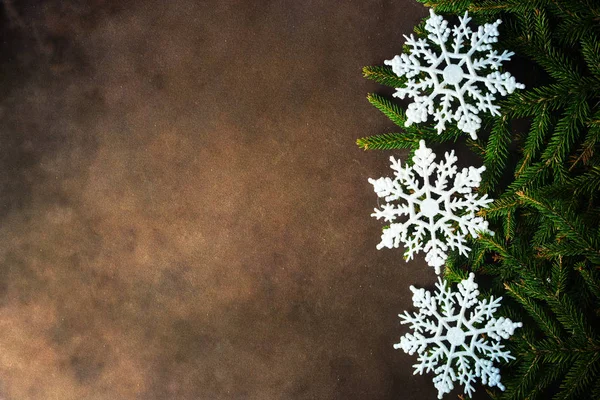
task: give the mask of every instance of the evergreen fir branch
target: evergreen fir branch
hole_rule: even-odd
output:
[[[544,334],[553,339],[556,343],[561,344],[562,342],[562,330],[554,320],[551,314],[546,311],[540,304],[528,296],[519,285],[512,283],[514,284],[505,283],[504,287],[515,300],[523,306],[528,313],[535,321],[537,323]]]
[[[474,140],[470,138],[469,137],[466,141],[467,146],[476,154],[477,154],[482,157],[484,157],[486,152],[485,147],[478,140]]]
[[[493,203],[489,204],[487,208],[480,210],[477,215],[488,218],[493,217],[504,217],[508,213],[514,211],[520,203],[517,196],[513,196],[507,195],[495,200]]]
[[[528,395],[542,393],[554,382],[565,376],[573,365],[580,362],[585,358],[593,357],[600,349],[598,346],[586,344],[585,346],[581,347],[571,341],[564,342],[560,344],[548,339],[542,339],[530,344],[530,357],[536,357],[542,366],[540,369],[539,374],[535,377],[537,382],[535,386]]]
[[[589,72],[593,74],[596,78],[600,79],[600,40],[594,35],[589,35],[581,40],[581,52],[588,68]]]
[[[571,337],[558,344],[551,339],[547,338],[540,339],[532,343],[531,352],[539,356],[544,363],[563,363],[572,364],[579,358],[586,355],[592,354],[600,350],[600,348],[595,343],[591,343],[584,341],[582,346],[579,341],[575,340]]]
[[[481,244],[485,248],[489,251],[496,252],[498,256],[502,258],[505,262],[510,264],[516,267],[528,269],[528,262],[525,260],[520,258],[520,256],[514,253],[508,249],[504,243],[500,243],[495,236],[485,235],[481,235],[478,239]]]
[[[367,97],[368,101],[376,108],[390,119],[392,122],[400,127],[405,128],[406,117],[404,112],[394,103],[390,101],[384,97],[377,94],[370,93]]]
[[[508,211],[506,217],[503,222],[503,224],[505,240],[508,241],[511,239],[515,236],[516,222],[515,211]]]
[[[505,263],[499,262],[494,261],[494,263],[483,263],[476,271],[480,272],[485,275],[489,275],[497,277],[499,281],[503,282],[506,281],[511,281],[517,278],[519,274],[514,271],[514,266],[509,263]],[[493,253],[491,256],[489,256],[489,251],[481,251],[480,255],[484,255],[486,258],[491,258],[493,260],[497,258]],[[497,292],[502,292],[502,289],[497,289]],[[503,287],[500,284],[499,287]]]
[[[471,251],[469,254],[469,264],[473,269],[475,271],[479,270],[482,266],[486,259],[486,249],[480,244],[479,240],[473,240],[473,242],[471,245]]]
[[[508,385],[508,389],[502,398],[518,400],[529,398],[530,393],[537,377],[539,374],[541,365],[539,356],[527,353],[520,356],[521,362],[517,368],[516,374],[518,377],[517,383],[513,385]]]
[[[386,133],[384,134],[376,135],[358,139],[356,143],[361,148],[365,150],[386,150],[395,149],[414,148],[419,146],[419,140],[423,138],[409,133]]]
[[[581,355],[563,343],[558,345],[552,340],[543,339],[535,342],[535,348],[531,351],[538,356],[543,363],[552,364],[563,364],[572,365]]]
[[[569,178],[568,171],[564,162],[559,162],[556,160],[550,160],[551,163],[552,161],[553,180],[555,184],[565,184],[566,182]]]
[[[579,155],[572,161],[569,171],[572,171],[580,162],[584,164],[589,164],[590,160],[594,156],[597,145],[600,144],[600,127],[594,126],[593,125],[589,127],[585,140],[578,150]]]
[[[537,47],[547,51],[551,49],[552,46],[551,41],[551,31],[549,25],[547,16],[545,8],[539,8],[534,11],[534,33],[535,41],[531,43],[538,46]],[[536,46],[528,46],[527,50],[531,51],[533,55],[536,50]]]
[[[557,296],[552,296],[548,297],[547,302],[554,313],[557,319],[563,326],[567,332],[572,332],[576,335],[584,338],[588,341],[593,341],[595,338],[595,333],[585,319],[584,315],[569,296],[564,294]]]
[[[466,11],[475,16],[482,15],[490,19],[497,16],[501,13],[505,13],[509,12],[519,14],[535,8],[545,0],[532,0],[525,2],[521,0],[507,0],[500,2],[493,0],[474,1],[464,0],[417,0],[423,3],[426,7],[430,7],[434,8],[436,12],[445,13],[457,14],[461,15]]]
[[[551,221],[546,220],[539,224],[539,228],[535,232],[532,239],[532,244],[535,248],[539,248],[544,247],[544,251],[551,253],[546,255],[546,257],[551,258],[555,256],[550,249],[548,249],[545,247],[549,241],[555,238],[556,234],[556,229],[554,225]]]
[[[515,193],[519,190],[524,190],[533,187],[537,187],[543,183],[549,176],[549,163],[541,162],[537,162],[528,167],[523,170],[517,179],[516,179],[509,185],[507,193],[510,195]]]
[[[419,140],[425,140],[428,142],[438,142],[455,141],[462,136],[461,131],[456,127],[450,127],[439,135],[432,127],[417,125],[405,126],[406,118],[404,111],[398,105],[382,96],[372,93],[367,96],[368,101],[376,108],[385,115],[395,124],[403,128],[404,133],[392,133],[362,138],[357,140],[358,146],[364,149],[380,149],[409,148],[412,150],[417,149]],[[409,144],[413,141],[416,141],[416,147]],[[403,134],[406,138],[402,138]]]
[[[513,300],[506,295],[506,300],[503,304],[502,308],[498,310],[499,314],[514,321],[521,321],[524,319],[528,319],[526,312],[517,302],[511,301]],[[490,295],[494,295],[500,291],[502,291],[504,295],[506,294],[504,290],[503,283],[498,280],[494,280],[490,290]],[[527,327],[522,327],[523,332],[521,333],[533,340],[537,333],[529,326]],[[509,347],[514,348],[516,353],[518,347],[524,345],[517,340],[512,340],[505,343]],[[512,363],[517,362],[513,360]]]
[[[534,117],[530,129],[528,133],[523,151],[523,158],[519,163],[514,177],[519,177],[525,168],[527,168],[531,163],[534,160],[538,157],[538,152],[541,148],[550,130],[551,119],[547,104],[544,104],[539,112]]]
[[[553,14],[562,19],[579,17],[586,14],[590,12],[590,6],[588,2],[584,0],[551,0],[548,2],[550,6],[549,9]]]
[[[411,163],[415,155],[415,153],[418,148],[419,147],[413,147],[415,148],[410,148],[406,157],[407,163],[409,159],[410,161]]]
[[[566,95],[572,88],[564,84],[552,84],[525,91],[516,92],[508,96],[502,103],[502,108],[514,118],[520,118],[534,116],[542,112],[554,111],[564,107],[568,104],[570,100]]]
[[[600,300],[600,277],[597,272],[593,269],[588,267],[587,263],[583,262],[580,262],[575,265],[575,270],[578,271],[581,276],[586,284],[588,289],[592,295],[596,297],[597,301]]]
[[[544,302],[548,302],[548,299],[553,299],[551,289],[549,284],[546,280],[547,278],[540,277],[540,271],[535,271],[521,270],[522,279],[519,283],[520,288],[522,289],[523,293],[533,300],[539,300]]]
[[[556,242],[545,244],[539,247],[539,256],[551,260],[553,260],[562,256],[570,256],[574,257],[582,255],[592,262],[597,262],[598,258],[596,254],[583,251],[581,246],[574,244],[569,241],[564,240],[564,238],[557,234]]]
[[[544,9],[537,9],[535,13],[535,22],[534,27],[535,37],[535,41],[522,49],[539,64],[543,67],[548,74],[560,82],[570,83],[579,81],[581,76],[571,58],[567,57],[562,51],[552,44],[552,36],[551,31],[546,13]]]
[[[600,111],[599,109],[595,114],[592,120],[587,122],[587,133],[584,141],[579,150],[580,154],[578,158],[573,163],[571,169],[575,168],[575,167],[580,160],[584,165],[589,166],[597,165],[598,156],[599,152],[597,151],[600,147],[600,122]]]
[[[590,19],[583,20],[582,18],[574,17],[568,17],[561,20],[557,25],[553,36],[559,44],[563,45],[574,46],[582,40],[592,34],[593,34],[593,21]]]
[[[367,150],[376,150],[409,149],[414,150],[418,149],[420,140],[424,140],[428,143],[438,143],[450,141],[456,141],[460,134],[456,131],[448,131],[439,135],[433,132],[411,127],[410,131],[380,134],[357,139],[356,143],[358,147]]]
[[[553,47],[548,47],[544,51],[540,50],[536,51],[530,51],[530,55],[539,65],[543,67],[546,73],[561,83],[572,84],[578,82],[582,77],[573,63],[570,58],[560,51]]]
[[[567,374],[566,377],[561,386],[562,391],[557,394],[553,399],[560,400],[572,399],[584,393],[585,390],[589,388],[590,384],[595,381],[597,375],[600,369],[600,352],[596,352],[582,357],[582,358],[575,363]]]
[[[517,196],[526,204],[532,206],[536,209],[543,215],[552,221],[557,229],[561,233],[572,242],[573,246],[577,246],[579,251],[589,257],[592,262],[600,264],[600,250],[598,244],[598,233],[591,231],[579,217],[571,211],[565,209],[559,205],[549,203],[544,199],[535,198],[535,195],[529,195],[522,192],[516,192]]]
[[[527,1],[517,0],[510,0],[502,2],[499,2],[495,0],[484,0],[477,4],[473,4],[469,7],[469,11],[475,13],[480,13],[491,16],[500,13],[511,13],[519,15],[526,13],[539,7],[544,1],[534,0]]]
[[[387,66],[367,66],[363,68],[363,76],[368,79],[372,80],[381,84],[387,86],[395,88],[403,87],[406,82],[406,77],[400,77],[393,72],[391,67]]]
[[[471,259],[474,260],[471,264],[474,272],[479,272],[486,273],[490,274],[488,269],[484,264],[487,254],[485,250],[481,249],[482,250],[472,252],[473,256]],[[494,272],[497,276],[498,272],[496,266],[494,266]]]
[[[507,120],[508,120],[508,115],[501,115],[495,119],[494,125],[490,134],[484,158],[484,164],[486,167],[486,171],[484,175],[484,179],[480,187],[485,192],[489,192],[491,188],[497,186],[505,167],[509,152],[508,147],[512,139]]]
[[[598,27],[598,17],[600,17],[600,11],[597,0],[551,0],[549,10],[556,18],[556,29],[554,29],[554,35],[559,43],[564,45],[571,46],[577,43],[581,40],[595,34],[594,32]]]
[[[570,372],[573,372],[572,367],[595,357],[599,353],[599,348],[594,346],[580,347],[574,347],[570,344],[562,345],[557,345],[551,341],[545,340],[540,340],[534,345],[533,352],[544,366],[541,370],[537,380],[537,384],[534,391],[541,391],[557,380],[563,377],[563,385],[571,379]],[[556,398],[566,398],[562,396],[569,396],[568,392],[557,393]]]
[[[593,115],[591,119],[588,121],[586,125],[589,127],[600,128],[600,110],[596,110]]]
[[[496,200],[487,208],[479,211],[478,215],[488,219],[499,218],[504,232],[504,239],[507,241],[514,237],[516,225],[516,210],[520,203],[518,199],[513,196],[508,196]]]
[[[567,281],[569,274],[569,270],[564,266],[562,258],[563,257],[559,257],[557,261],[552,264],[552,268],[551,272],[552,278],[552,283],[555,287],[555,296],[559,296],[566,291],[566,287]]]
[[[590,110],[587,102],[582,100],[574,102],[568,106],[563,115],[556,125],[554,132],[545,150],[542,154],[542,160],[550,162],[556,167],[564,162],[566,157],[575,141],[585,120],[587,120]]]
[[[543,369],[537,377],[537,383],[533,391],[536,393],[543,394],[553,383],[557,381],[566,374],[571,364],[567,362],[561,362],[557,363],[549,363],[545,364]]]
[[[425,7],[432,8],[438,13],[442,14],[445,13],[457,14],[462,15],[468,8],[471,4],[473,0],[417,0],[422,3],[423,3]]]
[[[527,48],[535,41],[535,12],[536,8],[533,9],[525,10],[521,13],[512,14],[513,18],[506,18],[505,28],[507,32],[502,37],[502,42],[504,47],[513,49],[518,54],[523,54],[527,53]]]
[[[422,36],[426,34],[425,26],[426,26],[427,21],[428,17],[424,18],[415,26],[413,30],[417,37],[418,36]],[[405,44],[404,44],[403,48],[403,52],[408,53],[410,53],[410,47]]]
[[[552,197],[559,198],[567,194],[570,196],[564,200],[577,202],[582,197],[593,197],[596,193],[600,192],[600,166],[593,166],[587,172],[570,179],[563,184],[548,186],[541,189],[540,193],[547,197]]]
[[[444,277],[448,282],[457,283],[463,280],[468,278],[469,272],[464,269],[456,262],[457,260],[456,256],[452,257],[449,257],[445,265],[444,272]]]

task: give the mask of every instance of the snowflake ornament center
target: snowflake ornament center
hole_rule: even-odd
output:
[[[440,210],[439,203],[435,200],[431,198],[427,198],[421,202],[421,206],[420,208],[423,215],[428,218],[432,218],[439,214]]]
[[[430,17],[426,23],[427,40],[423,38],[405,37],[407,46],[411,49],[409,53],[395,56],[392,60],[386,60],[385,64],[390,65],[396,75],[407,78],[406,87],[398,88],[394,96],[402,99],[408,97],[413,99],[406,112],[406,126],[427,121],[429,115],[433,115],[438,135],[444,131],[448,122],[455,121],[459,129],[468,134],[475,140],[481,124],[480,112],[487,112],[495,116],[500,115],[499,106],[494,104],[497,92],[504,97],[517,89],[523,89],[524,85],[516,82],[515,78],[508,72],[502,73],[498,71],[503,62],[510,60],[514,53],[505,50],[501,54],[491,46],[498,41],[500,20],[492,24],[486,24],[474,30],[468,25],[471,20],[467,12],[459,19],[461,23],[450,28],[447,21],[430,9]],[[441,49],[436,53],[430,46],[430,42]]]
[[[443,78],[445,82],[449,85],[455,85],[461,82],[464,76],[463,70],[460,66],[453,64],[449,64],[451,65],[446,66],[443,72]]]
[[[461,346],[464,344],[466,337],[465,333],[459,328],[457,327],[453,327],[448,330],[446,337],[449,343],[454,346]]]
[[[458,291],[453,291],[446,282],[439,279],[434,293],[410,286],[413,293],[413,304],[420,310],[412,315],[407,312],[399,315],[403,324],[410,324],[413,333],[408,333],[401,337],[400,343],[393,345],[397,349],[401,348],[410,355],[418,353],[418,363],[414,365],[416,374],[431,372],[436,374],[433,381],[438,393],[438,399],[442,399],[443,395],[451,392],[454,388],[454,381],[464,385],[465,395],[472,396],[477,378],[489,386],[505,389],[501,382],[500,370],[493,363],[501,360],[508,361],[515,358],[500,343],[500,339],[507,339],[513,334],[515,329],[522,326],[522,322],[514,322],[505,317],[495,318],[494,315],[500,306],[501,298],[478,299],[479,294],[478,286],[474,281],[474,273],[467,278],[458,284]]]

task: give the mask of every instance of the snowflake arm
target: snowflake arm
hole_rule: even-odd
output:
[[[444,131],[448,122],[456,121],[459,129],[470,134],[472,139],[477,139],[477,131],[481,125],[480,112],[488,112],[493,115],[499,115],[499,107],[494,104],[496,92],[503,96],[525,87],[521,83],[517,83],[510,73],[502,73],[498,71],[503,62],[510,60],[514,53],[505,50],[501,53],[492,49],[492,44],[498,42],[500,19],[491,24],[486,24],[473,31],[468,25],[471,20],[467,11],[459,20],[459,24],[449,29],[448,23],[431,9],[429,18],[426,23],[427,41],[421,38],[416,39],[413,35],[405,36],[405,43],[410,49],[410,53],[398,55],[384,63],[391,66],[395,75],[407,77],[406,87],[396,89],[394,96],[401,98],[410,97],[413,101],[407,108],[405,126],[427,121],[429,115],[433,115],[438,134]],[[442,50],[437,55],[430,47],[431,42]],[[467,51],[466,44],[470,46]]]
[[[410,260],[420,251],[426,252],[425,260],[439,274],[447,258],[447,251],[457,249],[461,255],[467,255],[470,249],[466,244],[467,235],[476,236],[481,233],[493,233],[488,228],[488,223],[481,217],[475,216],[479,209],[487,207],[492,200],[485,196],[479,196],[472,191],[479,185],[484,168],[465,168],[459,173],[455,164],[458,160],[453,151],[445,154],[445,158],[436,164],[436,154],[421,141],[420,146],[415,152],[412,166],[405,165],[391,156],[391,167],[394,172],[394,178],[385,177],[369,180],[378,196],[388,202],[379,209],[375,208],[371,216],[391,224],[383,232],[377,249],[388,248],[398,248],[402,243],[405,248],[405,259]]]
[[[463,47],[464,40],[469,37],[472,33],[472,31],[468,24],[472,19],[466,14],[459,18],[460,24],[454,27],[452,31],[454,37],[453,48],[453,54],[460,54],[460,51]]]
[[[439,399],[453,390],[455,381],[463,386],[464,393],[471,396],[475,390],[474,386],[477,377],[481,379],[482,384],[505,390],[500,380],[500,371],[493,363],[503,360],[507,361],[514,358],[500,343],[500,339],[508,339],[522,323],[502,317],[498,318],[494,317],[502,298],[479,299],[478,285],[474,282],[474,274],[471,273],[468,278],[459,283],[457,291],[453,291],[446,282],[439,279],[434,293],[411,286],[410,289],[413,293],[413,304],[419,311],[411,315],[407,312],[399,316],[402,324],[410,324],[413,333],[406,333],[394,347],[411,355],[418,353],[418,363],[413,366],[416,374],[434,372],[433,383],[437,390]]]

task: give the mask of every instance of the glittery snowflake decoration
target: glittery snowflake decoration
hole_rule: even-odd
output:
[[[474,273],[458,284],[458,292],[451,291],[446,282],[438,278],[437,292],[433,294],[428,291],[411,286],[413,304],[420,310],[412,315],[407,312],[399,315],[402,324],[410,324],[414,333],[408,333],[400,338],[400,343],[393,345],[397,349],[401,348],[410,355],[419,354],[418,363],[413,366],[417,375],[434,371],[436,375],[433,380],[435,387],[438,391],[438,399],[453,390],[455,381],[464,386],[464,393],[471,397],[474,390],[473,385],[478,377],[483,385],[505,389],[501,382],[500,370],[492,363],[501,360],[507,361],[515,358],[499,343],[501,339],[507,339],[523,324],[503,317],[495,318],[494,314],[500,306],[501,297],[478,300],[478,286],[474,281]]]
[[[413,158],[414,166],[402,166],[400,161],[390,157],[391,167],[394,171],[394,179],[387,177],[369,180],[378,196],[388,202],[370,216],[390,222],[390,226],[384,229],[377,249],[388,248],[398,248],[401,242],[405,247],[405,256],[408,261],[422,249],[426,254],[425,260],[439,275],[441,267],[446,262],[448,249],[457,249],[461,255],[468,255],[470,249],[466,244],[466,235],[477,236],[479,232],[494,234],[488,228],[488,222],[474,214],[482,207],[487,208],[492,199],[488,199],[486,195],[479,197],[471,191],[479,185],[484,166],[478,168],[470,167],[458,172],[455,163],[457,159],[453,151],[445,154],[445,160],[435,163],[436,155],[426,146],[424,141],[420,141],[420,145]],[[396,222],[396,218],[407,216],[403,222]],[[398,200],[403,202],[399,205],[390,203]],[[454,178],[453,183],[449,183],[450,178]],[[432,174],[435,179],[432,185]]]
[[[493,104],[497,92],[504,96],[513,92],[516,88],[523,89],[524,85],[516,82],[509,72],[501,73],[498,70],[503,61],[508,61],[514,53],[505,51],[501,54],[492,49],[492,44],[498,41],[498,27],[502,20],[479,27],[477,31],[472,31],[468,24],[471,20],[467,12],[459,19],[460,23],[451,29],[443,18],[430,9],[430,18],[426,21],[427,39],[441,49],[437,55],[425,39],[405,36],[406,44],[411,50],[409,54],[402,54],[384,62],[392,67],[394,74],[408,78],[405,88],[398,88],[394,96],[401,98],[407,96],[413,99],[406,112],[406,126],[427,121],[429,115],[433,114],[438,134],[445,130],[447,123],[453,120],[458,122],[458,128],[476,139],[476,133],[481,125],[480,111],[487,111],[494,115],[499,115],[499,106]],[[452,33],[452,42],[447,41]],[[467,51],[466,44],[470,45]]]

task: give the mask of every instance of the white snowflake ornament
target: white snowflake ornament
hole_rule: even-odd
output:
[[[445,154],[445,160],[435,163],[436,155],[426,146],[424,141],[420,141],[420,145],[413,158],[414,166],[402,165],[400,161],[390,157],[391,167],[394,171],[394,178],[385,177],[369,180],[378,196],[388,202],[370,216],[390,222],[390,226],[384,230],[377,248],[398,248],[401,242],[405,247],[405,256],[408,261],[417,253],[422,250],[426,253],[425,259],[429,266],[434,267],[437,274],[441,272],[440,267],[446,262],[448,249],[457,249],[461,255],[468,255],[470,249],[466,244],[466,235],[476,236],[480,233],[494,233],[489,230],[487,221],[474,214],[481,208],[487,208],[492,199],[488,199],[486,195],[480,197],[473,193],[473,189],[481,183],[481,173],[485,170],[484,166],[478,168],[470,167],[458,172],[455,163],[457,159],[453,151]],[[403,222],[397,222],[396,218],[407,216]],[[391,203],[399,200],[403,203],[398,205]]]
[[[478,300],[478,286],[474,281],[474,275],[472,272],[467,279],[458,284],[458,292],[451,291],[446,281],[438,279],[437,292],[433,294],[428,291],[410,286],[413,293],[413,304],[420,310],[412,315],[407,312],[399,315],[402,324],[411,324],[411,328],[414,332],[402,336],[399,343],[394,345],[395,349],[401,349],[411,355],[419,353],[418,363],[413,366],[417,375],[434,371],[436,375],[433,380],[435,387],[438,391],[438,399],[453,390],[455,381],[464,386],[464,393],[471,397],[474,390],[473,385],[478,377],[483,385],[505,389],[501,382],[500,370],[492,363],[501,360],[507,361],[515,358],[498,342],[513,335],[515,328],[523,326],[521,322],[514,322],[505,317],[495,318],[494,315],[503,297]]]
[[[515,53],[506,51],[501,54],[492,49],[492,43],[498,42],[498,27],[502,20],[479,27],[477,31],[472,31],[468,24],[471,20],[467,12],[459,19],[460,23],[451,29],[443,18],[430,9],[430,17],[426,23],[427,39],[441,49],[441,54],[436,54],[425,39],[405,36],[406,43],[411,49],[410,54],[397,55],[391,60],[386,60],[385,64],[390,65],[397,76],[409,78],[405,88],[398,88],[394,96],[402,99],[407,96],[413,99],[406,112],[406,126],[427,121],[429,115],[433,114],[438,134],[445,130],[447,121],[457,121],[459,129],[470,134],[472,139],[477,139],[477,131],[481,125],[480,111],[487,111],[494,115],[500,115],[498,106],[493,104],[497,92],[504,96],[525,87],[507,72],[501,74],[498,70],[503,61],[508,61]],[[452,33],[452,43],[447,42]],[[465,49],[467,43],[469,48]]]

